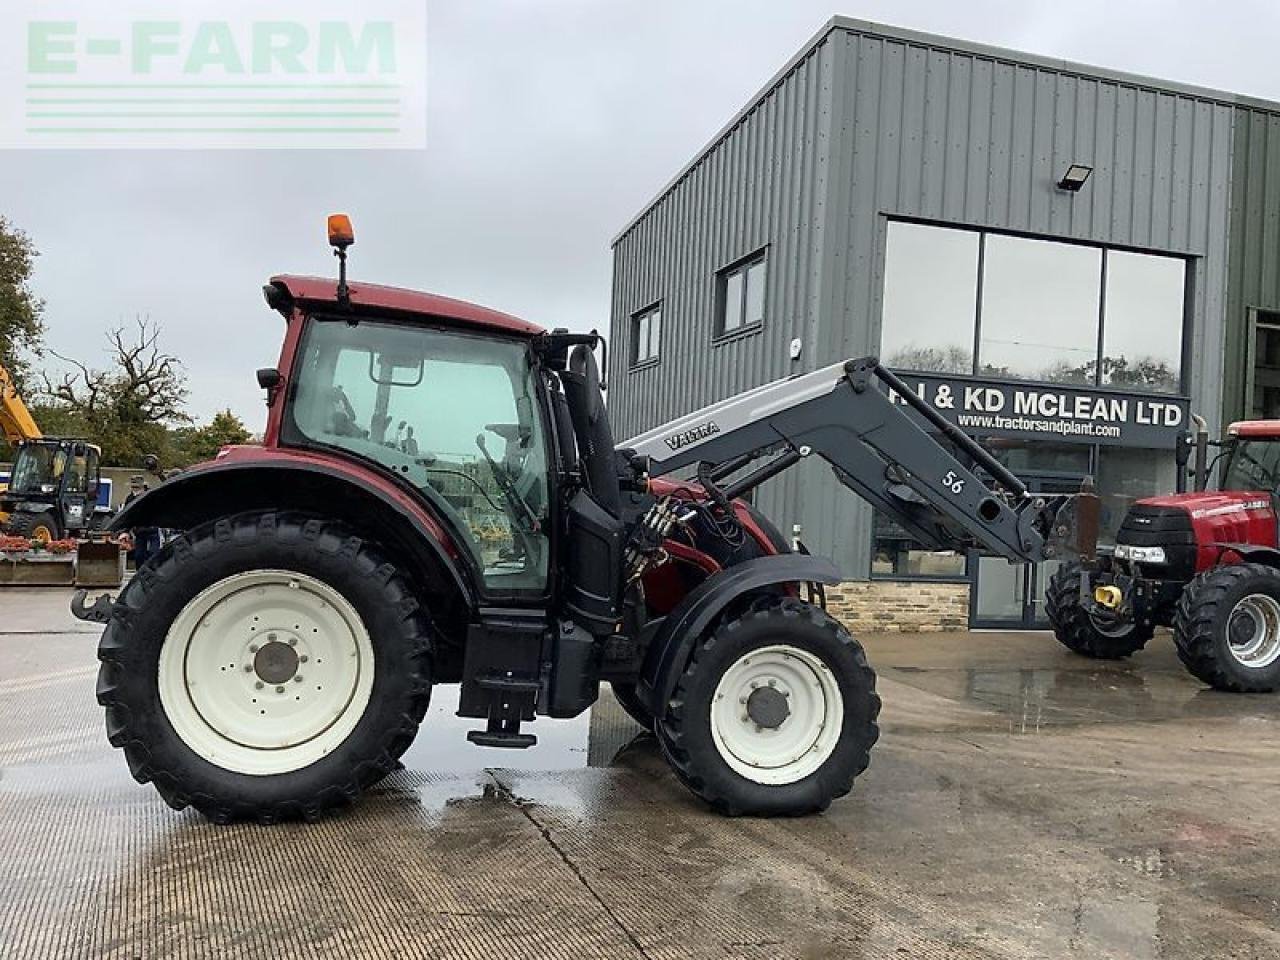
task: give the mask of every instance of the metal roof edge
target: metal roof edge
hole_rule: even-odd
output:
[[[1089,79],[1113,82],[1158,92],[1185,96],[1229,106],[1280,114],[1280,102],[1241,94],[1066,60],[838,15],[831,18],[694,156],[626,224],[609,242],[612,249],[689,175],[701,162],[805,60],[834,32],[838,30],[943,50],[970,54],[981,58],[1048,70]]]

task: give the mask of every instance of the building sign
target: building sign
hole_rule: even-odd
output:
[[[1179,434],[1189,428],[1190,400],[1180,397],[1133,394],[1065,385],[982,380],[964,377],[927,374],[898,373],[902,380],[949,421],[970,435],[1050,440],[1120,446],[1173,449]],[[906,404],[889,390],[891,399]]]

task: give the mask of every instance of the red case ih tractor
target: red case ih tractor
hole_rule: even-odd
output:
[[[1047,594],[1047,612],[1057,638],[1072,651],[1094,658],[1124,658],[1143,648],[1158,625],[1172,627],[1178,656],[1194,676],[1218,689],[1236,692],[1267,692],[1280,687],[1280,551],[1277,544],[1276,494],[1280,486],[1280,421],[1247,421],[1231,425],[1219,456],[1223,460],[1219,491],[1204,490],[1211,469],[1205,466],[1204,443],[1199,448],[1196,491],[1139,500],[1126,513],[1112,550],[1104,550],[1095,562],[1073,561],[1063,564],[1052,579]]]
[[[115,600],[73,601],[77,615],[104,623],[97,692],[112,745],[122,748],[135,779],[151,782],[173,807],[194,806],[213,820],[310,818],[347,803],[390,770],[416,734],[434,684],[460,684],[459,714],[484,724],[467,737],[480,746],[522,748],[536,742],[521,726],[537,716],[571,717],[589,708],[606,680],[630,713],[653,732],[676,774],[689,788],[723,812],[766,815],[817,812],[850,789],[877,738],[875,678],[858,643],[824,609],[822,585],[840,580],[832,563],[796,550],[744,497],[751,489],[811,455],[829,462],[841,482],[923,540],[942,548],[975,549],[1021,561],[1046,557],[1063,498],[1038,498],[984,449],[948,423],[873,359],[844,362],[752,390],[615,446],[601,394],[593,335],[544,330],[508,315],[428,294],[346,281],[350,223],[339,217],[329,223],[340,279],[277,277],[265,289],[266,300],[288,323],[278,366],[257,372],[270,409],[263,445],[230,448],[138,498],[115,519],[114,528],[161,527],[184,531],[139,571]],[[927,433],[919,418],[946,436],[963,460]],[[1097,499],[1082,493],[1080,515],[1097,514]],[[1093,556],[1087,530],[1081,531],[1081,554]]]

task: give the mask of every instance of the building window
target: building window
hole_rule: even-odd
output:
[[[1100,543],[1113,544],[1121,523],[1130,505],[1137,499],[1174,491],[1177,480],[1177,466],[1169,451],[1114,447],[1100,447],[1097,452],[1096,471],[1097,491],[1101,500],[1101,518]]]
[[[951,551],[937,551],[926,548],[895,522],[877,511],[874,516],[871,574],[873,578],[902,579],[963,579],[966,574],[966,563],[964,555]]]
[[[1244,369],[1244,415],[1253,420],[1280,420],[1280,313],[1268,310],[1251,310],[1249,316],[1249,353]]]
[[[887,242],[882,320],[882,360],[890,368],[923,372],[972,374],[973,370],[974,329],[978,291],[980,234],[973,231],[949,230],[903,222],[890,222]],[[928,275],[928,282],[920,282],[922,270]]]
[[[889,368],[929,373],[953,373],[1096,386],[1111,386],[1144,392],[1173,393],[1181,392],[1187,261],[1177,257],[1137,253],[974,230],[891,221],[888,228],[882,318],[882,357]]]
[[[764,319],[767,270],[767,258],[764,250],[721,272],[717,279],[719,310],[717,335],[724,336],[762,324]]]
[[[1254,311],[1252,317],[1249,356],[1246,369],[1246,415],[1252,419],[1269,419],[1280,418],[1280,312]]]
[[[979,375],[1074,384],[1091,384],[1098,350],[1101,285],[1102,251],[1097,248],[989,234],[985,239],[979,321]]]
[[[1181,387],[1182,345],[1182,324],[1170,320],[1182,317],[1186,282],[1186,263],[1181,259],[1107,250],[1104,301],[1105,309],[1101,380],[1103,384],[1129,389],[1177,394]]]
[[[633,366],[659,359],[661,331],[661,306],[656,304],[632,316],[631,321],[630,361]]]

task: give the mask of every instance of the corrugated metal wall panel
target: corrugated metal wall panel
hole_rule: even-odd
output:
[[[825,170],[830,140],[832,71],[821,46],[802,62],[698,164],[616,243],[614,260],[612,384],[611,409],[619,436],[631,435],[699,405],[793,372],[787,348],[794,329],[804,330],[815,303],[820,271],[823,205],[815,195],[826,190]],[[713,343],[716,272],[767,244],[770,249],[766,294],[767,324],[758,332]],[[627,344],[630,316],[660,298],[663,304],[664,326],[659,364],[629,371]]]
[[[1236,111],[1230,209],[1231,265],[1226,311],[1227,340],[1224,385],[1225,417],[1230,420],[1247,416],[1250,410],[1245,398],[1250,309],[1280,310],[1280,112],[1241,108]]]
[[[1095,75],[878,31],[837,26],[618,241],[615,257],[613,404],[622,437],[759,382],[878,350],[887,218],[899,216],[1181,254],[1194,258],[1190,379],[1197,410],[1217,424],[1222,365],[1233,106],[1187,91],[1166,91],[1101,72]],[[834,556],[849,576],[865,576],[869,566],[870,514],[816,462],[789,473],[762,492],[761,501],[782,527],[800,521],[814,549]],[[714,271],[765,242],[770,244],[768,322],[760,335],[712,346]],[[660,365],[627,374],[625,343],[626,318],[660,294],[668,327]],[[1085,190],[1072,196],[1054,188],[1068,164],[1077,160],[1095,167]],[[1240,231],[1280,246],[1280,219],[1255,223],[1239,203]],[[794,336],[805,343],[800,363],[787,360],[787,343]],[[1255,174],[1253,190],[1280,189],[1280,179]]]

